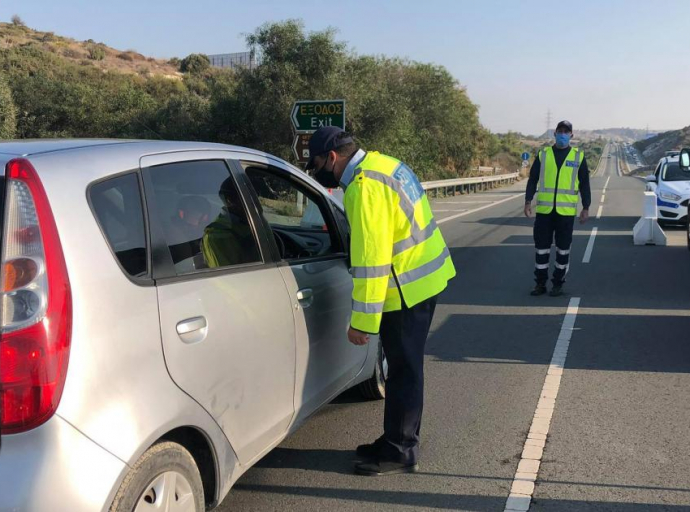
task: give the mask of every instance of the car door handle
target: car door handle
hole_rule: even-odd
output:
[[[314,297],[313,290],[310,288],[306,288],[298,291],[297,294],[297,299],[302,307],[306,308],[310,307],[313,303]]]
[[[194,336],[189,336],[204,330],[207,328],[207,322],[205,317],[195,317],[188,319],[184,320],[178,323],[176,327],[177,332],[184,341],[188,341],[189,340],[185,338],[194,338]],[[189,341],[193,341],[195,340],[190,339]]]

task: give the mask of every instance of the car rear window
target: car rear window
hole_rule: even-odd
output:
[[[106,180],[91,186],[89,194],[93,210],[108,243],[124,271],[132,277],[145,277],[148,273],[148,250],[146,238],[146,232],[139,179],[137,173],[130,173]]]

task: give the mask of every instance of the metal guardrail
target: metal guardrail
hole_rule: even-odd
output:
[[[430,181],[420,183],[426,191],[443,189],[447,192],[449,189],[453,189],[453,195],[458,191],[462,194],[466,193],[475,192],[492,188],[496,185],[515,182],[519,177],[519,172],[497,175],[491,176],[482,176],[444,180]]]

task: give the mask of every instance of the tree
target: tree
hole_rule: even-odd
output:
[[[0,139],[10,139],[15,137],[16,131],[16,109],[9,86],[8,86],[4,76],[0,75]]]
[[[207,55],[201,54],[191,54],[182,60],[180,66],[180,70],[184,73],[189,73],[195,75],[200,75],[210,67],[210,60]]]

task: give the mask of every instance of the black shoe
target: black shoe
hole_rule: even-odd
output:
[[[562,295],[563,295],[562,285],[554,285],[549,293],[550,297],[558,297]]]
[[[545,294],[547,291],[546,286],[543,284],[537,284],[533,290],[530,293],[531,296],[539,296]]]
[[[355,474],[365,476],[382,476],[400,474],[414,473],[418,471],[418,466],[416,463],[412,464],[407,464],[389,461],[379,460],[373,460],[375,461],[359,463],[355,465]]]
[[[382,438],[380,438],[370,444],[363,444],[358,446],[356,450],[356,456],[368,459],[372,459],[377,457],[383,441]]]

